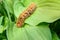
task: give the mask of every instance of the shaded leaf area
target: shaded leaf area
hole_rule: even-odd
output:
[[[0,16],[7,16],[7,13],[4,7],[4,6],[3,2],[0,2]]]
[[[3,18],[3,17],[4,16],[0,17],[0,33],[4,32],[3,31],[2,24],[1,26]]]
[[[7,13],[6,14],[10,21],[15,22],[15,16],[13,8],[14,0],[4,0],[2,1],[5,9]]]
[[[60,19],[50,24],[50,29],[57,33],[60,38]]]
[[[54,31],[52,34],[53,40],[60,40],[56,33]]]
[[[12,16],[11,17],[11,21],[15,21],[15,17],[14,14],[9,13],[9,14],[8,16],[8,14],[7,10],[8,8],[6,10],[5,5],[3,1],[5,0],[2,0],[2,2],[0,2],[0,40],[7,40],[6,33],[6,31],[4,31],[8,28],[7,27],[9,21],[9,15]],[[6,5],[6,7],[7,7],[7,6]]]
[[[0,2],[0,33],[4,33],[2,32],[5,31],[7,27],[8,23],[7,11],[6,11],[4,7],[3,2]]]
[[[11,13],[12,15],[14,13],[13,8],[13,4],[14,4],[13,0],[3,0],[4,8],[5,6],[6,11]]]
[[[42,23],[41,25],[37,26],[33,26],[26,24],[21,28],[17,28],[15,24],[13,23],[11,23],[7,30],[7,36],[8,40],[52,40],[52,38],[49,27],[48,28],[48,24]],[[47,34],[46,35],[46,33],[47,33]]]
[[[0,33],[0,40],[7,40],[6,31],[6,30],[2,33]]]
[[[3,18],[3,16],[1,16],[0,19],[0,25],[1,25]]]
[[[2,0],[0,3],[0,33],[2,33],[5,29],[8,23],[7,11],[6,10],[4,6],[3,1]]]
[[[6,17],[1,16],[0,19],[0,33],[1,33],[5,30],[7,29],[8,22],[8,18]]]

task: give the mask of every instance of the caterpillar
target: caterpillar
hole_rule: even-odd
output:
[[[16,23],[17,27],[21,27],[24,23],[25,19],[29,17],[33,12],[36,8],[36,4],[35,3],[31,3],[31,5],[29,5],[29,6],[26,10],[22,12],[18,18]]]

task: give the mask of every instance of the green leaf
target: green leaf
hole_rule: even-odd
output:
[[[14,7],[15,13],[17,16],[18,18],[19,14],[20,14],[24,11],[22,10],[26,10],[26,9],[29,5],[30,4],[33,2],[36,4],[37,8],[30,17],[25,20],[25,23],[32,25],[37,25],[42,22],[46,22],[51,23],[59,19],[60,17],[60,0],[24,0],[26,1],[23,0],[23,2],[19,1],[21,2],[16,2],[16,5],[14,2],[15,6]],[[23,3],[24,6],[22,6]],[[19,0],[17,0],[17,1],[18,1]]]
[[[19,16],[22,13],[22,11],[24,11],[25,7],[24,6],[23,3],[22,3],[23,1],[22,0],[16,0],[14,1],[14,6],[13,6],[14,7],[14,14],[15,14],[15,16],[18,18]],[[21,1],[22,1],[22,2]]]
[[[60,3],[58,1],[60,0],[54,0],[56,1],[50,0],[46,1],[48,0],[44,1],[40,0],[43,2],[39,4],[37,4],[37,8],[34,12],[30,17],[26,19],[25,23],[27,23],[31,25],[36,25],[42,22],[46,22],[51,23],[59,19],[60,17]],[[36,4],[37,2],[37,0],[36,0]],[[40,1],[39,0],[39,2],[40,2]],[[41,6],[38,6],[39,5]]]
[[[3,5],[3,2],[1,2],[0,5],[0,16],[6,16],[6,11]]]
[[[0,40],[7,40],[6,33],[6,31],[2,32],[4,33],[0,33]]]
[[[0,26],[2,24],[3,16],[1,16],[0,19]]]
[[[2,17],[0,17],[0,33],[1,33],[7,29],[7,25],[8,25],[8,18],[6,17],[5,18],[4,21],[3,21],[3,16]],[[3,21],[3,22],[2,21]],[[3,23],[4,22],[4,23]],[[3,24],[4,24],[4,25]]]
[[[53,36],[53,40],[60,40],[56,33],[53,33],[52,36]]]
[[[7,36],[8,40],[52,40],[50,29],[49,30],[48,24],[42,24],[38,26],[33,26],[26,24],[21,28],[17,28],[15,24],[14,23],[10,23],[12,24],[8,27],[7,32]]]
[[[13,13],[14,11],[13,10],[13,6],[14,2],[13,1],[15,0],[3,0],[4,8],[5,6],[6,11],[10,11],[8,12]]]
[[[50,27],[50,29],[57,33],[59,37],[60,31],[59,32],[60,28],[60,19],[56,21],[52,23],[51,23],[49,27]]]
[[[4,30],[4,28],[1,24],[0,26],[0,32],[1,34]]]

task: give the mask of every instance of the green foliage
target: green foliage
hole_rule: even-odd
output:
[[[8,40],[52,40],[52,38],[50,30],[48,26],[48,24],[44,23],[40,24],[42,25],[37,26],[33,26],[26,24],[21,28],[17,28],[15,24],[11,23],[11,24],[7,30],[7,36]],[[44,29],[44,30],[43,31],[43,29]],[[47,33],[47,34],[46,35],[46,33]]]
[[[4,31],[4,32],[0,34],[0,40],[7,40],[6,33],[6,31]]]
[[[59,40],[60,34],[60,30],[59,32],[60,28],[60,20],[57,19],[60,19],[60,0],[3,0],[1,1],[0,2],[0,40],[8,40],[6,39],[11,40]],[[27,7],[33,2],[36,4],[37,8],[36,9],[31,16],[26,19],[23,26],[21,28],[17,28],[16,24],[16,20],[23,11],[27,9]],[[53,32],[54,30],[54,34]]]
[[[56,33],[53,33],[52,38],[53,36],[53,40],[60,40]]]

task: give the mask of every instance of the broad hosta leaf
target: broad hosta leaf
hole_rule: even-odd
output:
[[[36,4],[41,6],[38,6],[38,7],[33,14],[34,15],[32,15],[27,19],[26,19],[25,23],[31,24],[32,25],[36,25],[42,22],[46,22],[51,23],[55,21],[60,18],[60,5],[59,7],[60,3],[58,1],[60,0],[51,1],[53,0],[50,0],[46,1],[48,0],[44,1],[40,4]],[[39,0],[39,2],[40,2],[40,1]],[[37,20],[36,21],[36,19],[37,19]]]
[[[23,25],[25,26],[21,28],[17,28],[16,25],[15,26],[12,22],[11,25],[8,26],[10,26],[7,30],[7,36],[8,40],[52,40],[50,30],[48,26],[48,24],[42,24],[38,26],[32,26],[27,24]]]
[[[48,22],[48,23],[51,23],[55,21],[60,18],[60,0],[26,0],[24,1],[24,0],[22,2],[18,2],[15,4],[15,6],[14,6],[15,8],[14,9],[15,11],[16,11],[15,14],[17,14],[17,18],[19,16],[19,13],[23,12],[22,10],[25,10],[27,6],[28,7],[30,3],[31,4],[33,1],[36,4],[37,8],[34,12],[30,17],[26,19],[25,23],[30,24],[30,25],[36,25],[42,22]],[[24,6],[22,6],[24,4]],[[17,1],[19,1],[17,0]],[[15,9],[17,9],[15,10]],[[16,6],[16,7],[15,6]],[[25,9],[24,8],[25,8]],[[17,10],[17,11],[16,10]]]

